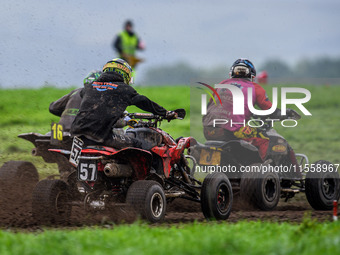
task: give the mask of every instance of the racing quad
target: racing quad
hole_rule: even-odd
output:
[[[25,208],[31,207],[31,195],[35,186],[39,180],[39,174],[35,166],[31,162],[25,161],[16,161],[12,160],[4,163],[0,169],[0,184],[1,198],[7,205],[7,207],[14,208],[20,207]],[[59,133],[59,139],[53,139],[54,133],[50,132],[45,135],[31,132],[18,135],[18,137],[29,141],[34,145],[34,147],[31,152],[33,156],[40,156],[48,163],[57,163],[61,178],[65,178],[67,179],[70,172],[72,170],[68,161],[65,157],[48,151],[48,149],[57,147],[60,148],[71,148],[72,142],[70,134],[66,132]],[[29,207],[25,205],[29,203]],[[53,124],[52,126],[52,131],[53,131]]]
[[[41,156],[46,163],[53,163],[57,164],[60,178],[66,181],[73,170],[73,166],[69,164],[69,160],[62,155],[49,151],[49,149],[57,148],[62,149],[69,150],[71,149],[73,140],[69,132],[63,132],[63,126],[58,123],[52,123],[51,127],[51,131],[45,134],[35,133],[36,132],[24,133],[17,136],[20,138],[26,140],[32,143],[34,147],[31,151],[32,156]],[[121,128],[114,128],[115,132],[120,134],[125,131]],[[54,176],[50,176],[49,178],[54,178]],[[8,163],[11,165],[16,163]],[[35,181],[38,182],[38,179]],[[32,163],[26,162],[30,164]]]
[[[130,147],[119,149],[98,145],[91,145],[84,147],[83,141],[77,137],[73,138],[72,150],[62,149],[49,149],[50,152],[57,153],[68,159],[73,170],[66,179],[43,180],[38,183],[33,193],[32,209],[33,217],[39,221],[50,223],[67,221],[71,214],[72,206],[83,206],[86,211],[110,210],[116,206],[127,206],[143,218],[151,222],[158,222],[164,219],[168,203],[177,198],[192,200],[200,203],[204,216],[208,219],[214,218],[220,220],[227,219],[231,210],[233,198],[231,185],[226,175],[219,173],[215,173],[207,176],[202,183],[191,176],[189,162],[193,157],[184,155],[187,148],[195,144],[196,140],[190,137],[173,139],[170,135],[158,127],[165,117],[144,113],[133,113],[128,115],[132,120],[128,123],[132,127],[126,130],[126,135],[140,139],[148,149]],[[183,119],[186,113],[183,109],[175,110],[177,119]]]
[[[306,155],[297,153],[295,155],[296,160],[292,160],[294,152],[285,139],[280,135],[266,122],[262,121],[262,131],[266,133],[269,138],[269,144],[266,159],[262,160],[259,154],[257,147],[248,142],[243,140],[217,141],[208,141],[204,144],[197,143],[189,149],[189,154],[195,158],[197,164],[196,168],[208,172],[215,171],[224,172],[228,177],[233,187],[234,195],[240,195],[241,200],[254,207],[263,210],[273,210],[277,205],[280,198],[284,198],[286,202],[300,192],[304,192],[310,205],[316,210],[331,210],[333,201],[339,199],[339,191],[340,187],[339,176],[337,169],[339,165],[323,160],[310,164]],[[301,116],[292,109],[290,118],[297,120]],[[257,117],[253,121],[260,121],[262,117]]]
[[[35,166],[31,162],[25,161],[16,161],[12,160],[4,163],[0,168],[0,203],[7,205],[0,210],[12,213],[14,209],[19,208],[25,210],[31,208],[31,196],[34,189],[39,180],[39,174]],[[34,145],[34,147],[31,152],[33,156],[40,156],[48,163],[57,163],[60,175],[62,179],[67,179],[72,169],[68,161],[64,156],[48,151],[51,148],[71,148],[72,144],[72,140],[69,133],[63,132],[62,140],[59,134],[59,141],[55,143],[57,139],[53,140],[53,132],[45,135],[31,132],[33,133],[26,133],[18,135],[18,137],[29,141]]]
[[[55,163],[58,165],[58,169],[61,176],[61,178],[66,178],[72,169],[67,159],[61,155],[48,151],[53,148],[67,149],[70,150],[72,143],[72,139],[70,133],[66,132],[62,132],[59,139],[53,139],[53,132],[49,132],[45,135],[37,133],[32,132],[30,133],[25,133],[18,135],[18,137],[26,140],[32,143],[34,147],[31,151],[32,156],[41,156],[46,163]]]

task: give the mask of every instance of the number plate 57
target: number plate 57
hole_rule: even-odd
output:
[[[95,161],[83,161],[81,160],[78,166],[77,172],[78,178],[78,180],[83,181],[95,181],[97,178],[97,162]]]

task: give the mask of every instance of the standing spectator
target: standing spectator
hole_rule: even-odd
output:
[[[142,60],[136,57],[136,50],[141,50],[145,49],[143,44],[136,34],[133,29],[133,25],[132,21],[128,20],[127,20],[124,25],[124,30],[118,34],[113,44],[114,49],[118,52],[120,58],[126,60],[133,69],[139,61],[140,63]]]

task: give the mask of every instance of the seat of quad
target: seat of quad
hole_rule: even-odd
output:
[[[225,141],[209,140],[207,141],[206,141],[205,145],[207,146],[216,147],[220,148],[228,144],[231,144],[237,142],[235,143],[240,143],[240,140],[235,140]]]
[[[107,146],[99,145],[89,145],[87,146],[82,148],[82,150],[94,150],[101,151],[116,152],[117,150],[113,148]]]
[[[235,138],[235,140],[225,141],[221,141],[209,140],[203,145],[206,146],[220,148],[222,148],[228,146],[240,146],[252,151],[256,151],[258,150],[255,146],[248,142],[240,139],[236,140]]]

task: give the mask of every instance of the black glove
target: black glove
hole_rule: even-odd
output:
[[[286,115],[282,115],[282,113],[280,109],[278,107],[270,116],[271,118],[276,119],[284,120],[288,118],[296,119],[300,119],[301,117],[297,112],[292,109],[287,108],[286,111]]]
[[[165,116],[168,121],[173,120],[171,119],[176,119],[177,117],[177,113],[173,111],[167,111],[166,116]]]
[[[295,110],[287,108],[286,111],[287,116],[292,119],[297,120],[299,120],[301,117]]]
[[[281,111],[278,107],[269,117],[273,119],[277,119],[282,120],[286,118],[286,116],[281,115]]]

